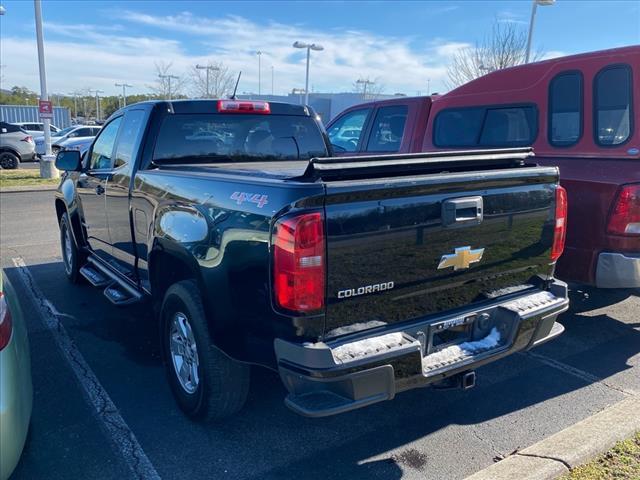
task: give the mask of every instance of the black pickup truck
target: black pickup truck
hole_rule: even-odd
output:
[[[217,420],[241,409],[248,391],[251,363],[276,369],[289,392],[284,402],[293,410],[308,417],[330,415],[390,399],[403,390],[429,385],[472,388],[477,367],[552,339],[564,330],[555,318],[568,308],[567,285],[553,278],[554,264],[563,250],[567,201],[555,168],[536,166],[530,149],[516,149],[334,158],[326,133],[313,111],[303,106],[252,101],[200,100],[147,102],[128,106],[111,116],[83,158],[77,151],[60,151],[55,164],[65,172],[55,198],[65,271],[72,283],[83,279],[104,290],[105,297],[118,306],[145,301],[157,311],[169,381],[180,407],[192,417]]]

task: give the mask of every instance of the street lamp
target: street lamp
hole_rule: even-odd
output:
[[[202,70],[206,70],[206,98],[210,98],[209,85],[210,71],[220,71],[220,68],[216,66],[210,65],[201,65],[197,64],[196,69]],[[217,92],[217,78],[216,81],[216,95],[218,95]]]
[[[99,95],[100,93],[104,93],[104,91],[96,89],[94,92],[95,93],[96,107],[96,122],[100,122],[100,100]]]
[[[535,19],[537,8],[537,6],[550,6],[554,4],[556,0],[532,0],[532,9],[529,28],[527,40],[525,63],[529,63],[532,37]]]
[[[295,95],[295,94],[299,94],[299,102],[302,106],[302,94],[306,93],[306,90],[297,88],[293,88],[292,90],[292,94]]]
[[[367,101],[366,100],[367,85],[373,85],[376,83],[368,79],[364,80],[363,79],[359,79],[355,82],[358,84],[362,84],[364,85],[363,96],[363,100]]]
[[[296,41],[293,45],[294,48],[307,49],[306,64],[306,69],[305,92],[305,104],[308,105],[309,101],[309,95],[308,91],[309,85],[309,72],[310,54],[310,50],[319,51],[325,50],[321,45],[310,43],[312,44]]]
[[[171,100],[171,79],[175,79],[178,80],[179,78],[178,76],[166,74],[167,75],[159,74],[158,77],[162,79],[167,79],[168,81],[168,100]]]
[[[126,88],[133,88],[133,86],[129,84],[125,83],[115,83],[115,86],[118,87],[122,87],[122,91],[123,107],[126,107]]]
[[[261,57],[263,53],[263,52],[259,50],[255,52],[258,58],[258,95],[261,95]]]
[[[46,76],[43,39],[41,0],[34,0],[35,18],[36,27],[37,45],[40,78],[41,100],[46,101],[48,100],[46,81]],[[50,124],[50,118],[43,118],[45,153],[48,156],[52,154],[51,147]]]

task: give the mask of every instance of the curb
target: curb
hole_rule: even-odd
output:
[[[4,187],[0,188],[0,193],[7,193],[30,192],[55,191],[58,187],[58,185],[33,185],[29,186],[22,186]]]
[[[500,461],[466,478],[466,480],[551,480],[567,473],[572,469],[591,460],[598,455],[608,450],[617,442],[632,436],[635,432],[640,431],[640,396],[632,396],[547,438]]]

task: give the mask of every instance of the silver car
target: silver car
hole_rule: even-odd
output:
[[[71,138],[58,143],[57,145],[63,150],[76,150],[80,152],[81,156],[87,151],[93,142],[95,137],[79,137],[77,138]]]
[[[20,127],[15,125],[4,122],[0,122],[0,167],[6,169],[15,169],[19,167],[20,162],[29,161],[33,161],[35,157],[35,147],[33,137]]]
[[[26,439],[32,412],[33,394],[29,345],[25,320],[16,295],[10,283],[0,269],[0,480],[7,480],[19,461]]]
[[[55,154],[60,150],[60,143],[70,138],[74,138],[85,137],[92,138],[96,136],[100,130],[101,127],[97,126],[76,125],[64,129],[51,135],[52,153]],[[36,149],[36,153],[39,157],[45,154],[44,136],[40,136],[35,139]]]

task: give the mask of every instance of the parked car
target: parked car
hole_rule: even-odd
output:
[[[562,279],[608,288],[638,288],[640,284],[640,96],[636,94],[640,80],[640,45],[560,58],[524,65],[490,73],[439,97],[403,98],[354,106],[339,115],[327,127],[330,139],[337,126],[356,118],[363,132],[354,146],[339,154],[369,154],[380,151],[401,153],[453,149],[534,146],[537,164],[560,166],[562,184],[567,189],[570,205],[566,249],[558,263],[557,274]],[[385,136],[393,127],[394,117],[399,134],[392,136]]]
[[[95,137],[79,137],[77,138],[69,138],[58,143],[55,146],[59,147],[58,150],[75,150],[79,151],[82,155],[86,153],[93,141]]]
[[[334,158],[320,121],[312,110],[299,105],[236,100],[150,101],[129,106],[111,115],[82,162],[79,151],[65,150],[58,153],[56,166],[65,172],[55,198],[65,272],[72,283],[82,278],[102,289],[109,302],[123,306],[146,300],[157,308],[168,380],[178,404],[189,416],[216,420],[240,410],[248,393],[250,363],[277,369],[289,393],[285,403],[294,411],[307,416],[327,416],[392,398],[403,390],[444,381],[470,389],[475,383],[475,368],[515,352],[535,347],[559,335],[564,328],[554,320],[568,307],[567,285],[553,278],[554,263],[563,250],[567,195],[558,184],[558,168],[533,166],[530,149],[347,158]],[[197,131],[226,131],[224,136],[193,137]]]
[[[19,167],[20,162],[33,160],[35,156],[35,146],[32,136],[20,127],[15,125],[4,122],[0,122],[0,167],[6,169],[15,169]]]
[[[27,436],[32,410],[33,395],[30,360],[30,354],[26,323],[15,292],[5,274],[0,269],[0,460],[0,480],[7,480],[19,461]]]
[[[51,135],[52,149],[52,154],[58,153],[56,152],[60,150],[60,143],[71,138],[94,138],[100,130],[101,127],[97,126],[75,125],[64,129]],[[37,155],[41,156],[45,154],[44,136],[42,136],[35,139]]]
[[[31,135],[35,137],[38,136],[43,135],[44,127],[44,123],[40,122],[14,122],[13,124],[19,126],[25,130]],[[60,129],[55,126],[50,124],[50,128],[52,133],[57,133]]]

